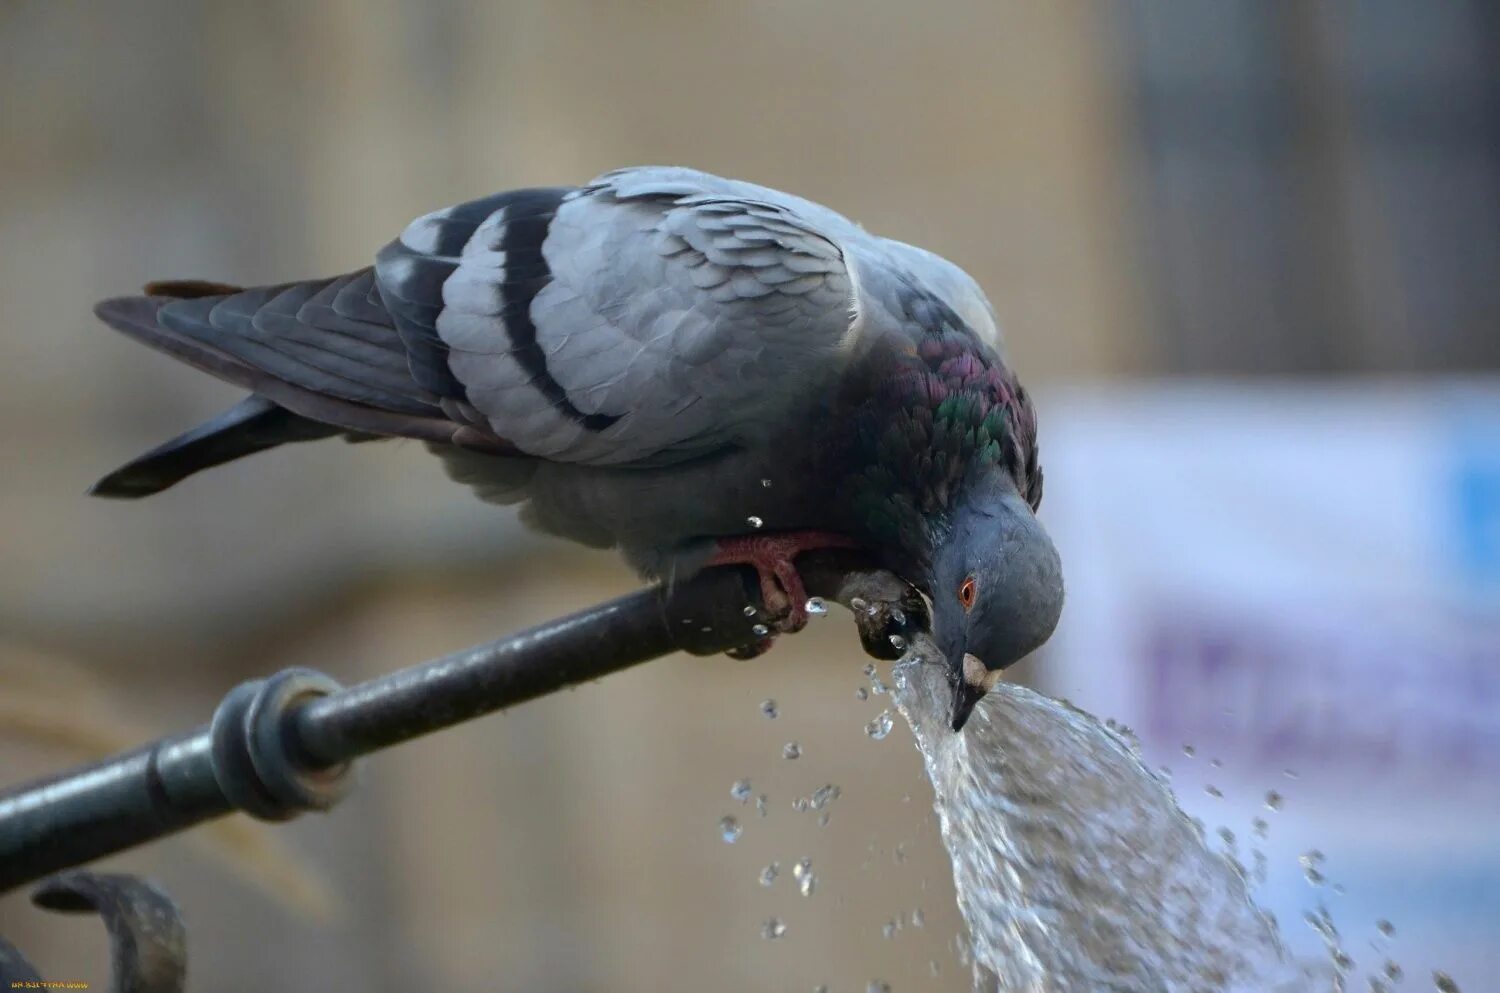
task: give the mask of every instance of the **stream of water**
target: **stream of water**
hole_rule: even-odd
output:
[[[950,693],[940,667],[907,661],[895,669],[895,700],[913,729],[933,786],[945,844],[950,852],[960,908],[971,936],[975,990],[1017,993],[1324,993],[1341,988],[1335,971],[1326,964],[1294,962],[1284,948],[1274,923],[1253,904],[1241,871],[1206,843],[1201,829],[1179,809],[1167,785],[1141,763],[1131,742],[1080,710],[1003,681],[979,704],[963,733],[954,735],[946,726]]]

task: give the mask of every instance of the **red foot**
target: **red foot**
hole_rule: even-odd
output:
[[[799,631],[808,623],[807,593],[794,563],[796,556],[806,551],[825,548],[856,548],[858,544],[845,536],[829,532],[806,530],[718,538],[715,551],[706,565],[713,566],[746,564],[755,568],[759,577],[763,603],[768,616],[775,619],[775,630],[787,633]]]

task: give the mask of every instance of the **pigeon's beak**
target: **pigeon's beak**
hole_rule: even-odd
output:
[[[976,656],[966,653],[957,677],[953,680],[954,686],[951,725],[953,732],[961,731],[979,700],[989,691],[997,674],[990,672]]]

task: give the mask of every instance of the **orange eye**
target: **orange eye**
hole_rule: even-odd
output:
[[[971,610],[976,600],[977,594],[977,585],[974,576],[969,576],[963,582],[958,590],[957,596],[965,611]]]

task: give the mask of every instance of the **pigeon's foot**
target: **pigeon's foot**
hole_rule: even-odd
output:
[[[827,548],[855,548],[858,544],[845,536],[829,532],[807,530],[736,536],[719,539],[707,566],[749,565],[755,568],[759,577],[765,616],[769,626],[782,633],[792,633],[802,630],[808,622],[807,592],[794,563],[795,557],[805,551]],[[769,648],[770,636],[762,641]]]

